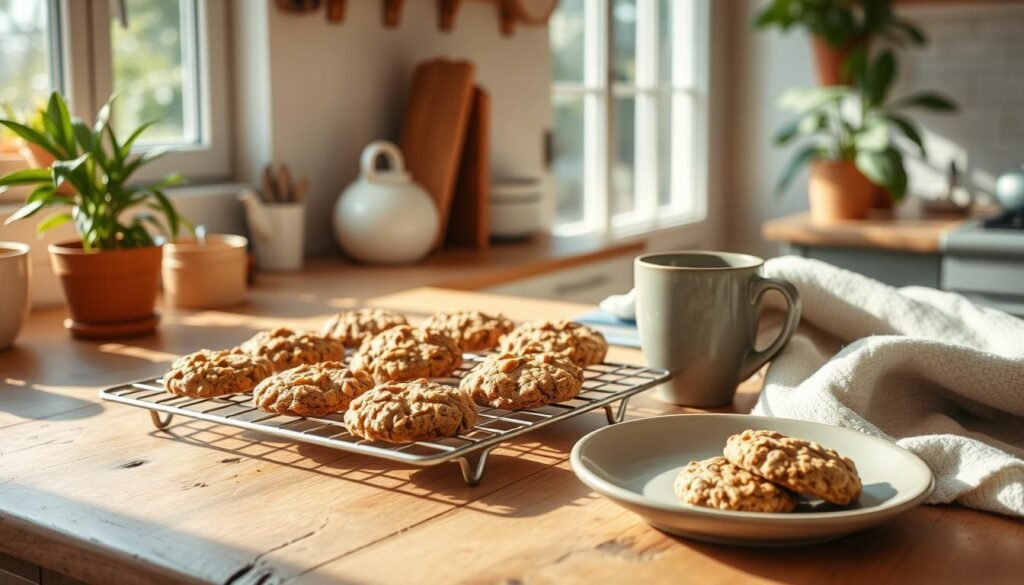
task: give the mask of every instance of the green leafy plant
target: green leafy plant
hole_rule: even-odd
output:
[[[839,48],[860,40],[866,40],[873,37],[882,37],[895,44],[913,43],[919,45],[925,44],[927,38],[918,27],[896,16],[889,0],[771,0],[755,15],[754,26],[759,29],[776,27],[785,32],[794,27],[802,27],[815,36],[823,38],[832,46]]]
[[[143,166],[166,154],[166,149],[151,149],[140,155],[131,155],[132,145],[153,122],[142,125],[122,142],[116,137],[109,122],[112,100],[101,108],[93,125],[72,117],[62,96],[54,91],[41,118],[42,130],[8,119],[0,119],[0,126],[51,154],[56,159],[50,167],[19,170],[0,177],[0,191],[16,185],[35,185],[24,206],[7,219],[9,223],[30,217],[47,210],[65,208],[42,218],[36,229],[41,233],[70,221],[74,223],[85,250],[106,250],[149,246],[155,243],[147,224],[172,239],[177,235],[181,226],[189,224],[178,213],[163,190],[182,181],[181,175],[172,174],[151,185],[130,184],[131,177]],[[125,213],[141,206],[146,209],[134,214],[128,222],[121,219]]]
[[[815,161],[850,161],[874,184],[887,190],[894,199],[901,199],[908,189],[902,141],[913,146],[923,159],[927,156],[919,128],[906,114],[906,110],[916,108],[942,113],[953,113],[958,106],[946,96],[925,90],[889,101],[889,92],[896,75],[896,61],[891,51],[883,51],[872,60],[863,49],[852,55],[848,65],[852,70],[855,85],[790,89],[780,98],[780,108],[797,113],[796,117],[777,132],[775,140],[776,145],[786,145],[798,140],[805,140],[804,146],[797,151],[785,169],[776,189],[777,193],[784,191],[803,168]]]

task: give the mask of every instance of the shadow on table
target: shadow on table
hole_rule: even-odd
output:
[[[579,436],[578,425],[560,429],[545,429],[503,444],[489,455],[483,478],[477,486],[466,485],[457,464],[449,462],[423,467],[306,443],[287,441],[256,432],[195,420],[187,420],[161,431],[152,431],[152,436],[218,450],[228,456],[225,461],[243,457],[298,469],[347,482],[353,482],[407,495],[458,506],[470,504],[474,510],[491,515],[514,517],[538,516],[557,507],[576,504],[594,496],[575,479],[571,471],[558,466],[567,459],[572,445]],[[547,487],[531,496],[504,488],[541,474]],[[588,428],[599,424],[604,414],[595,413],[592,420],[581,426]]]

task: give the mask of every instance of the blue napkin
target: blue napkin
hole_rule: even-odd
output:
[[[636,322],[621,320],[599,309],[594,311],[578,316],[574,320],[596,329],[604,335],[609,344],[618,346],[638,349],[641,347]]]

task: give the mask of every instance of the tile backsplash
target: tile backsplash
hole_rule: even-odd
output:
[[[901,72],[893,96],[923,89],[940,91],[955,99],[960,104],[960,112],[952,116],[915,113],[915,117],[926,130],[927,162],[915,160],[908,163],[914,191],[925,195],[945,193],[949,163],[955,160],[959,169],[966,172],[969,186],[977,194],[991,193],[995,180],[1001,173],[1024,164],[1024,5],[969,3],[953,6],[912,7],[902,10],[905,17],[920,25],[929,37],[929,45],[923,49],[910,49],[899,52]]]

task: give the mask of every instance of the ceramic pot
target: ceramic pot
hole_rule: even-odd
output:
[[[208,235],[201,246],[195,239],[184,239],[163,245],[162,277],[165,302],[170,306],[195,309],[227,307],[244,302],[246,295],[247,239],[236,235]]]
[[[514,239],[528,237],[541,229],[543,224],[543,194],[540,180],[531,178],[505,179],[492,183],[489,201],[490,210],[490,235],[497,239]]]
[[[414,182],[404,168],[403,156],[396,145],[384,141],[376,141],[367,146],[361,156],[361,176],[342,193],[335,207],[334,230],[339,244],[350,257],[363,262],[392,264],[415,262],[428,254],[434,245],[439,227],[439,215],[432,198],[423,188]],[[388,170],[378,170],[375,163],[380,155],[388,161]]]
[[[0,350],[10,347],[18,335],[31,304],[30,294],[31,264],[29,257],[30,249],[28,245],[16,242],[0,242]]]
[[[144,334],[154,330],[159,322],[154,310],[160,279],[162,251],[160,246],[118,250],[84,251],[80,241],[50,244],[49,249],[53,271],[60,279],[71,318],[68,326],[77,337],[102,338]]]
[[[866,46],[866,41],[862,39],[855,40],[842,47],[835,47],[823,38],[812,35],[811,40],[814,59],[819,84],[823,86],[841,85],[847,82],[842,72],[843,65],[847,58],[857,49]]]
[[[833,223],[838,221],[862,219],[875,200],[876,186],[857,169],[852,161],[820,161],[812,164],[809,185],[810,212],[812,222],[822,224]]]

